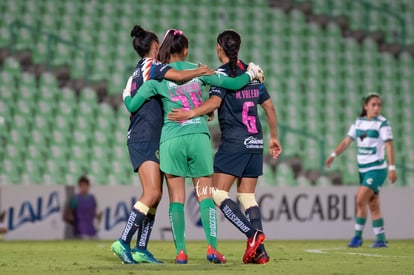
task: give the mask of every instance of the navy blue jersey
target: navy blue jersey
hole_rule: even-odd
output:
[[[257,106],[270,98],[270,97],[264,85],[255,81],[236,91],[230,91],[225,89],[214,87],[210,87],[209,96],[218,96],[223,100],[218,110],[218,118],[222,135],[221,142],[219,150],[223,151],[232,152],[263,153],[263,138],[262,127],[259,118]],[[238,60],[237,72],[237,76],[245,72],[248,65]],[[230,76],[231,69],[228,63],[218,68],[217,71]]]
[[[159,141],[163,122],[163,114],[161,101],[158,97],[153,97],[148,100],[140,109],[135,112],[131,113],[130,124],[128,130],[128,139],[127,144],[132,143],[150,141]],[[151,58],[144,58],[139,61],[132,76],[131,91],[131,96],[133,97],[144,82],[150,79],[158,80],[162,80],[167,71],[172,68],[168,65],[162,64]]]

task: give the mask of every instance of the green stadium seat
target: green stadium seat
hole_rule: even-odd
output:
[[[242,33],[243,41],[240,57],[244,60],[259,63],[266,71],[266,85],[271,94],[279,115],[279,122],[297,129],[305,129],[324,137],[328,147],[333,148],[346,134],[349,126],[358,114],[362,96],[371,91],[378,91],[384,96],[384,112],[391,122],[396,136],[404,135],[404,145],[413,143],[411,124],[399,123],[400,117],[410,117],[414,114],[411,109],[414,72],[414,60],[408,53],[402,53],[397,61],[392,55],[378,52],[376,43],[366,38],[361,46],[352,38],[344,39],[338,26],[331,22],[325,30],[314,23],[308,24],[300,10],[294,9],[287,13],[279,9],[270,8],[266,0],[257,1],[253,4],[248,0],[239,1],[236,8],[224,0],[202,1],[195,5],[189,0],[136,3],[132,0],[122,0],[115,6],[108,0],[94,1],[7,1],[0,3],[3,13],[0,19],[0,45],[8,45],[8,25],[19,16],[20,20],[83,46],[94,50],[91,62],[95,69],[91,80],[107,81],[109,95],[120,95],[128,75],[139,58],[131,46],[130,29],[137,23],[136,18],[147,18],[141,23],[144,28],[154,31],[161,39],[167,26],[182,28],[190,40],[190,54],[188,60],[216,66],[218,62],[214,52],[216,34],[224,28],[235,28]],[[50,144],[56,148],[57,142],[53,140],[52,132],[61,131],[63,136],[75,141],[74,130],[81,130],[88,140],[96,142],[92,148],[100,148],[107,144],[105,151],[116,152],[108,158],[128,164],[128,154],[126,144],[126,134],[129,122],[124,106],[120,106],[116,112],[108,111],[99,104],[95,92],[87,94],[80,90],[78,102],[75,91],[62,90],[58,87],[56,78],[50,73],[42,74],[37,82],[34,76],[23,71],[15,58],[7,57],[0,70],[0,102],[6,103],[7,107],[0,105],[0,116],[6,114],[6,122],[0,128],[0,135],[7,143],[27,151],[30,145],[48,149]],[[365,19],[361,4],[357,1],[327,0],[313,0],[313,14],[329,12],[328,2],[332,3],[332,15],[349,15],[352,26],[363,29]],[[79,78],[85,75],[84,53],[62,44],[57,44],[54,64],[70,63],[72,78]],[[404,0],[393,1],[379,0],[374,3],[406,18],[407,40],[414,44],[414,7],[412,1]],[[29,48],[33,51],[33,59],[36,64],[47,59],[47,38],[21,29],[18,34],[18,49]],[[387,16],[371,11],[370,16],[371,23],[370,30],[379,29],[386,32],[387,41],[395,40],[393,33],[399,33],[399,24]],[[316,153],[308,150],[303,137],[290,133],[291,138],[284,140],[284,155],[298,154],[308,162]],[[346,183],[357,183],[355,170],[347,170],[347,161],[356,164],[352,154],[337,159]],[[80,174],[69,174],[62,181],[75,184]],[[131,173],[121,172],[122,183],[130,182]],[[192,14],[195,19],[190,22],[183,19],[185,14]],[[26,125],[27,131],[20,130],[17,125]],[[398,146],[397,158],[405,148]],[[277,176],[272,171],[264,173],[270,177]],[[101,153],[91,150],[90,158]],[[44,174],[43,181],[53,175]]]
[[[304,175],[300,175],[296,178],[297,184],[300,187],[308,187],[312,186],[312,182]]]
[[[49,94],[55,95],[57,93],[56,89],[58,86],[58,82],[56,78],[52,73],[48,72],[45,72],[41,74],[39,78],[39,87],[41,88],[45,88],[52,89],[52,91],[49,91],[48,95]],[[43,92],[42,95],[43,98],[48,98],[46,93]]]
[[[56,165],[58,165],[62,166],[66,164],[68,160],[68,151],[67,147],[59,147],[61,146],[55,144],[51,144],[49,147],[49,149],[46,153],[46,157],[48,161],[52,161],[56,163]]]
[[[3,71],[2,73],[6,72],[10,74],[15,77],[20,77],[21,75],[21,68],[19,62],[13,57],[7,57],[3,62],[2,68],[3,66]],[[2,79],[4,79],[3,77],[2,75]],[[10,78],[10,76],[7,77]]]
[[[21,172],[20,163],[16,163],[13,161],[9,159],[5,159],[3,162],[3,167],[6,177],[6,181],[7,183],[16,184],[20,184],[21,182]]]
[[[294,177],[294,174],[291,168],[288,164],[281,162],[283,163],[278,164],[276,172],[276,176],[275,180],[277,185],[280,186],[296,186],[297,184],[297,182]]]
[[[42,175],[43,162],[34,160],[27,159],[24,163],[24,166],[22,170],[22,183],[25,184],[42,184],[43,182],[43,173]]]
[[[315,186],[316,185],[318,187],[328,187],[332,186],[332,182],[327,176],[321,175],[321,176],[317,178]]]
[[[75,180],[70,182],[66,181],[67,184],[76,184],[77,178],[79,178],[79,176],[86,173],[87,171],[87,163],[83,162],[83,163],[77,160],[69,159],[71,160],[68,160],[65,167],[66,169],[65,173],[68,175],[71,175]]]

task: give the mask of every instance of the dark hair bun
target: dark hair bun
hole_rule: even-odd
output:
[[[130,36],[133,37],[139,37],[144,36],[146,32],[141,26],[137,25],[135,25],[131,31]]]

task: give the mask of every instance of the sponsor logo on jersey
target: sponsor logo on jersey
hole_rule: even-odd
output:
[[[258,139],[252,136],[248,136],[250,137],[245,138],[244,143],[247,149],[251,149],[256,148],[258,149],[263,148],[263,139]]]
[[[196,124],[200,124],[201,122],[201,118],[199,117],[195,118],[192,119],[188,120],[187,120],[181,123],[182,126]]]

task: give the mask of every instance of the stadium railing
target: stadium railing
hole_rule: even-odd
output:
[[[406,21],[402,16],[395,12],[390,10],[383,7],[378,6],[366,1],[362,0],[340,0],[348,4],[356,3],[360,5],[364,14],[363,19],[364,31],[366,34],[370,32],[372,25],[370,18],[372,13],[375,12],[380,13],[387,16],[387,17],[397,21],[399,26],[399,32],[393,33],[395,41],[387,41],[390,42],[397,43],[402,46],[406,46],[406,40],[407,34]],[[326,12],[330,19],[334,16],[334,12],[336,5],[334,0],[325,0]],[[303,0],[293,0],[292,3],[297,3],[304,2]],[[310,0],[310,3],[314,3],[314,0]]]
[[[326,143],[325,139],[313,134],[306,131],[290,127],[290,126],[282,124],[279,124],[279,138],[282,145],[282,147],[285,142],[286,138],[286,134],[290,133],[309,139],[311,139],[318,143],[319,159],[319,171],[322,176],[324,173],[324,161],[326,156],[325,152],[327,150],[325,149]],[[281,157],[281,161],[283,161],[283,154]]]
[[[26,29],[35,35],[39,35],[47,37],[47,51],[45,63],[48,70],[52,68],[55,53],[58,44],[63,44],[68,47],[79,52],[80,54],[84,54],[84,78],[87,84],[92,72],[92,52],[88,49],[78,44],[71,41],[66,40],[52,33],[46,32],[38,28],[30,26],[26,24],[19,20],[16,20],[11,23],[9,27],[10,37],[10,41],[9,48],[12,53],[16,52],[16,46],[18,42],[19,32],[20,29]]]

